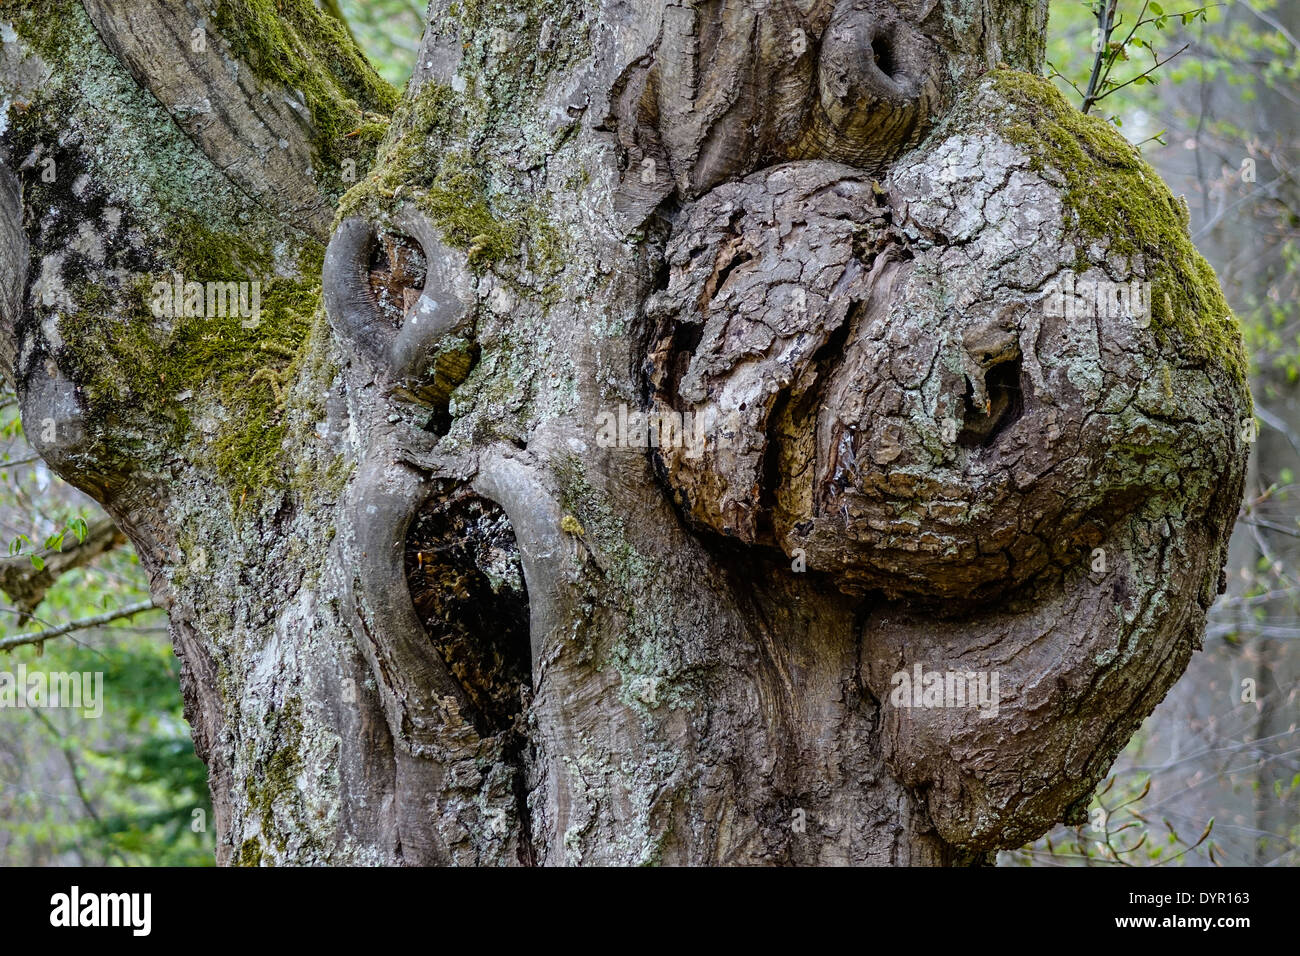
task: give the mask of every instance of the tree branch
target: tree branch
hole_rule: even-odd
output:
[[[116,620],[136,615],[154,607],[152,600],[145,600],[102,614],[74,621],[35,633],[14,635],[0,640],[0,651],[7,651],[21,646],[42,643],[46,640],[65,635],[77,631],[104,625]]]
[[[1096,101],[1104,63],[1108,52],[1109,39],[1114,29],[1113,19],[1117,0],[1099,3],[1096,13],[1101,42],[1101,49],[1097,51],[1081,111],[1086,114]]]
[[[45,558],[44,566],[38,569],[33,566],[28,555],[21,555],[0,559],[0,589],[22,612],[29,613],[40,604],[48,590],[64,573],[82,566],[125,542],[125,538],[111,521],[105,518],[89,527],[84,541],[78,541],[74,538],[66,542],[62,549]]]

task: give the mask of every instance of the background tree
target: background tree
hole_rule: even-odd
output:
[[[177,690],[179,667],[172,653],[161,611],[148,611],[147,579],[121,536],[94,503],[52,475],[21,436],[15,397],[10,395],[4,410],[4,465],[0,477],[0,526],[11,544],[9,557],[0,563],[0,585],[8,599],[0,625],[0,646],[6,650],[4,670],[13,673],[21,663],[30,671],[101,673],[107,705],[98,717],[88,719],[81,710],[4,709],[0,741],[0,861],[13,865],[211,864],[213,833],[204,766],[195,756]]]

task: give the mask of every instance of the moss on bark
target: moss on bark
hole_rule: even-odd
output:
[[[431,81],[395,114],[389,137],[380,148],[371,174],[343,196],[335,222],[358,215],[382,222],[390,217],[403,202],[411,202],[427,214],[450,246],[467,251],[471,264],[481,268],[519,257],[531,269],[550,272],[558,266],[561,240],[536,201],[518,199],[493,186],[488,163],[475,156],[466,145],[476,124],[483,118],[477,114],[481,104]]]
[[[320,10],[312,0],[218,0],[212,22],[230,45],[231,51],[263,80],[279,84],[298,95],[311,116],[318,171],[326,193],[335,199],[348,185],[339,172],[345,160],[352,159],[360,169],[367,165],[399,100],[399,92],[377,74],[340,21]]]
[[[1082,242],[1105,242],[1111,254],[1127,259],[1131,269],[1140,265],[1152,286],[1152,323],[1157,332],[1177,337],[1180,351],[1226,369],[1245,392],[1248,366],[1238,323],[1232,315],[1212,268],[1194,247],[1188,233],[1185,207],[1135,148],[1111,124],[1081,113],[1045,78],[1007,70],[990,72],[981,89],[996,91],[996,97],[977,96],[975,109],[985,114],[999,132],[1029,155],[1036,170],[1063,180],[1065,204],[1072,220],[1067,224]]]

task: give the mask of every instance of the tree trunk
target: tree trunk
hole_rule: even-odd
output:
[[[4,3],[3,330],[27,433],[52,467],[101,501],[138,549],[171,624],[197,749],[210,766],[221,863],[979,863],[1077,814],[1123,744],[1182,672],[1203,631],[1241,491],[1250,408],[1239,337],[1214,278],[1187,239],[1184,209],[1117,133],[1076,113],[1034,73],[1041,65],[1047,4],[1016,1],[433,3],[416,70],[400,104],[360,59],[346,34],[307,0],[218,2],[210,21],[181,0]],[[1075,282],[1149,283],[1150,321],[1128,293],[1100,315],[1052,291]],[[216,311],[245,281],[245,313]]]

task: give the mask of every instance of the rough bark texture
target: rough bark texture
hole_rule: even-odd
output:
[[[1118,134],[1076,114],[1033,71],[1040,67],[1047,3],[1012,2],[434,2],[415,75],[383,134],[393,98],[307,0],[220,2],[210,14],[180,0],[3,7],[2,340],[29,432],[53,467],[101,500],[138,548],[170,617],[197,747],[210,766],[221,863],[966,863],[1034,837],[1077,808],[1197,647],[1241,490],[1248,405],[1239,340],[1214,279],[1187,240],[1182,208]],[[260,319],[157,315],[140,275],[263,283]],[[893,673],[922,669],[1000,673],[999,709],[899,707],[890,703]],[[1063,275],[1153,284],[1154,319],[1053,316],[1043,303]],[[623,407],[703,416],[703,454],[601,441],[602,416]]]

